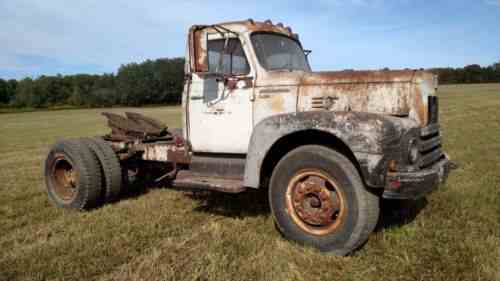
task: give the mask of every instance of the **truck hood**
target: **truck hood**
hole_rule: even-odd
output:
[[[428,122],[428,97],[435,94],[437,83],[436,76],[429,72],[408,70],[398,70],[394,71],[350,71],[328,72],[309,72],[300,74],[298,78],[298,92],[297,111],[327,110],[336,111],[351,111],[368,112],[395,116],[408,117],[415,120],[420,126],[425,126]]]

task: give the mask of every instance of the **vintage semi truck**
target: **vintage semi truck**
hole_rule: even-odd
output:
[[[191,190],[196,189],[235,193],[261,188],[268,189],[270,208],[278,229],[287,238],[338,255],[349,254],[365,242],[375,227],[379,217],[380,199],[414,199],[424,196],[437,188],[448,176],[452,163],[443,151],[438,117],[437,78],[431,73],[416,70],[312,72],[308,62],[309,51],[303,49],[297,34],[280,23],[262,22],[250,20],[194,26],[189,29],[186,52],[185,83],[182,98],[182,129],[169,129],[160,121],[135,113],[118,114],[104,113],[112,132],[105,136],[58,141],[51,149],[45,162],[45,179],[49,198],[58,207],[80,210],[87,210],[117,199],[130,173],[160,168],[163,173],[156,179],[173,188]]]

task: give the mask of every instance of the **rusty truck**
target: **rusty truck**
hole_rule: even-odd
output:
[[[168,128],[163,122],[132,112],[122,115],[105,112],[111,132],[103,136],[58,141],[51,149],[45,162],[45,179],[49,198],[56,206],[69,209],[86,210],[117,199],[130,173],[159,168],[163,171],[156,179],[173,188],[189,190],[209,190],[236,194],[252,189],[268,189],[270,210],[278,230],[288,239],[315,247],[322,251],[340,255],[349,254],[366,242],[377,224],[381,199],[416,199],[427,195],[445,181],[453,164],[443,149],[438,115],[437,78],[433,74],[419,70],[397,70],[313,72],[308,61],[309,51],[303,48],[297,34],[282,23],[249,20],[208,25],[194,25],[189,30],[186,48],[185,81],[182,97],[182,129]]]

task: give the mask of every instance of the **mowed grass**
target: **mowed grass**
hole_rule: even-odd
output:
[[[384,201],[380,226],[363,248],[350,257],[329,256],[284,240],[276,230],[268,210],[265,193],[253,192],[237,195],[181,192],[163,188],[143,188],[118,202],[86,213],[80,213],[55,209],[47,199],[42,172],[42,164],[50,145],[59,139],[103,134],[107,132],[105,121],[97,109],[0,114],[0,280],[500,280],[500,84],[444,86],[440,88],[440,104],[445,150],[462,166],[451,175],[447,184],[424,200],[400,203]],[[131,109],[160,119],[172,126],[181,126],[180,107],[159,108]],[[128,109],[110,109],[114,112],[123,112]]]

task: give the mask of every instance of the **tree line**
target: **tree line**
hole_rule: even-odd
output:
[[[61,106],[90,107],[104,107],[117,105],[126,106],[138,106],[150,104],[180,104],[183,86],[184,72],[184,59],[180,58],[148,60],[141,63],[133,63],[122,65],[115,74],[90,75],[86,74],[47,76],[43,75],[35,79],[27,78],[20,80],[6,80],[0,79],[0,105],[7,107],[19,107],[44,108]]]
[[[500,62],[498,62],[486,67],[481,67],[480,65],[476,64],[469,65],[462,68],[435,68],[429,70],[438,75],[440,84],[453,84],[476,83],[487,83],[500,82]]]
[[[43,75],[35,79],[27,78],[18,81],[13,79],[9,80],[0,79],[0,106],[7,107],[22,107],[41,108],[64,106],[86,107],[129,106],[138,106],[150,104],[177,104],[181,102],[184,74],[184,58],[164,58],[153,60],[147,60],[141,63],[133,63],[122,65],[115,74],[90,75],[86,74],[47,76]],[[476,64],[466,66],[462,68],[434,68],[429,70],[438,75],[441,84],[479,83],[500,82],[500,61],[490,66],[482,67]]]

